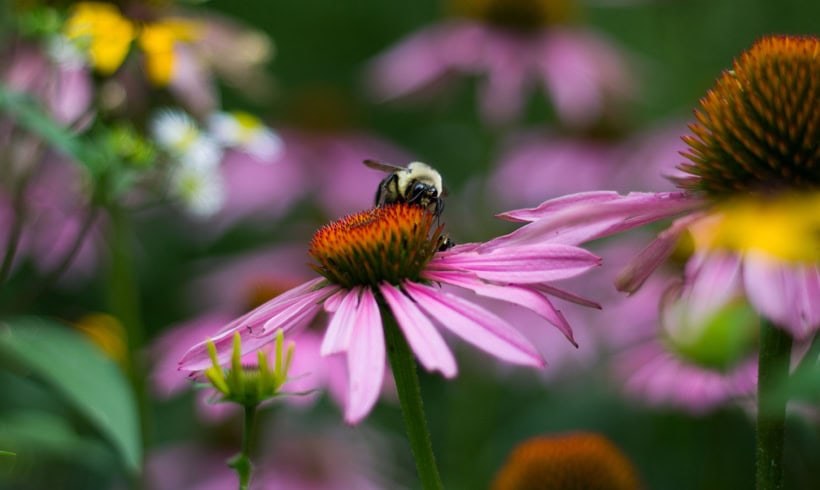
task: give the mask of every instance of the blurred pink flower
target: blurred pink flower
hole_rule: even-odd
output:
[[[661,191],[674,189],[674,184],[665,177],[679,174],[675,167],[679,162],[679,152],[687,147],[680,137],[682,125],[676,124],[639,133],[624,140],[601,140],[561,137],[557,135],[521,134],[509,140],[499,160],[498,167],[488,179],[490,195],[497,199],[502,207],[528,206],[542,201],[546,198],[577,192],[605,189],[626,192],[632,190]]]
[[[754,395],[757,381],[756,317],[747,308],[739,310],[744,304],[740,260],[731,254],[698,254],[689,261],[683,285],[670,288],[662,305],[662,320],[654,337],[639,345],[625,350],[615,361],[616,371],[623,380],[627,392],[652,404],[675,406],[699,415],[732,402]]]
[[[363,170],[362,161],[369,158],[401,163],[411,161],[404,152],[384,140],[364,133],[315,131],[285,128],[279,131],[283,144],[282,155],[274,162],[263,164],[247,154],[229,153],[222,166],[227,189],[227,199],[223,210],[215,218],[217,226],[224,227],[241,220],[266,221],[281,216],[296,202],[307,197],[312,197],[329,217],[336,218],[372,205],[376,190],[384,175],[374,171]]]
[[[46,49],[26,43],[10,43],[0,58],[2,64],[0,70],[0,78],[8,89],[26,93],[38,99],[58,123],[77,128],[87,128],[93,114],[91,105],[94,93],[92,78],[87,66],[71,59],[59,60],[49,56]]]
[[[0,197],[0,239],[7,240],[15,219],[24,219],[15,265],[25,258],[31,260],[37,269],[44,273],[51,273],[73,252],[72,257],[61,277],[63,285],[89,278],[102,260],[102,240],[99,234],[104,218],[91,212],[82,168],[47,152],[45,159],[35,168],[25,189],[22,214],[16,214],[10,194]],[[3,189],[0,193],[8,193],[12,191]]]
[[[376,401],[384,374],[385,346],[379,302],[389,309],[422,366],[450,378],[456,376],[457,368],[453,354],[433,325],[433,321],[475,346],[500,359],[514,364],[542,367],[545,363],[536,348],[504,319],[472,302],[433,287],[429,283],[447,284],[524,307],[558,328],[570,342],[575,343],[570,325],[551,302],[548,295],[583,301],[549,283],[578,275],[600,264],[596,256],[574,245],[592,237],[582,231],[567,237],[559,236],[524,246],[505,246],[502,237],[488,242],[459,245],[447,251],[437,251],[441,243],[437,232],[430,236],[433,217],[417,206],[399,205],[377,208],[344,218],[319,230],[312,241],[311,254],[320,265],[314,266],[326,277],[310,280],[251,311],[228,325],[213,337],[221,362],[228,358],[230,340],[235,332],[243,333],[243,347],[250,351],[270,342],[280,328],[287,333],[301,330],[323,310],[330,315],[321,350],[323,355],[347,353],[350,388],[344,419],[349,423],[357,423],[367,415]],[[198,343],[181,360],[181,369],[195,371],[205,368],[210,363],[204,343]]]
[[[590,30],[559,27],[546,27],[540,30],[522,32],[472,20],[452,20],[438,23],[413,34],[374,60],[369,75],[370,85],[376,97],[392,99],[417,93],[454,74],[482,77],[479,89],[479,108],[485,119],[493,123],[505,123],[519,116],[529,93],[534,85],[541,84],[561,120],[572,126],[587,126],[601,119],[612,102],[632,95],[635,86],[625,54],[610,41]]]

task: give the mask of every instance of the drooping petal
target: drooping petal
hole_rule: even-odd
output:
[[[577,347],[571,327],[561,312],[555,308],[545,296],[535,290],[525,287],[510,285],[501,285],[489,284],[475,277],[463,273],[446,271],[428,271],[423,275],[428,279],[472,290],[480,295],[519,305],[534,312],[559,329],[572,344]]]
[[[354,319],[359,307],[359,298],[362,288],[354,288],[349,290],[341,290],[340,293],[344,293],[335,311],[332,315],[323,339],[320,352],[323,357],[332,354],[347,351],[355,326]]]
[[[470,272],[483,279],[505,283],[536,283],[547,282],[576,276],[600,264],[600,258],[586,250],[573,246],[558,244],[542,243],[542,244],[492,249],[484,253],[471,252],[435,257],[428,265],[428,269],[452,270]]]
[[[771,320],[778,326],[787,330],[798,340],[805,339],[820,328],[820,267],[815,264],[800,265],[785,263],[762,254],[749,253],[744,260],[744,284],[749,300],[758,311]]]
[[[531,286],[544,293],[564,300],[573,303],[583,306],[600,310],[603,307],[598,303],[589,299],[554,286],[545,284],[536,284]]]
[[[335,286],[312,290],[325,279],[314,279],[279,296],[238,318],[224,327],[211,338],[215,345],[219,362],[224,363],[230,359],[232,350],[234,333],[239,332],[242,336],[242,354],[252,351],[274,340],[276,331],[281,328],[285,331],[300,327],[321,310],[321,300],[336,291]],[[189,349],[180,361],[180,369],[192,371],[204,369],[212,364],[207,349],[207,341],[203,341]],[[276,324],[268,324],[272,318],[276,319]]]
[[[615,193],[588,193],[580,197],[581,201],[575,205],[561,206],[561,210],[556,212],[535,211],[540,208],[550,210],[550,200],[529,213],[521,213],[526,210],[515,211],[505,214],[521,220],[525,216],[534,221],[508,234],[489,241],[482,246],[482,251],[502,246],[519,245],[547,241],[554,243],[574,245],[641,226],[659,220],[671,217],[697,208],[703,205],[703,200],[683,192],[666,192],[662,193],[631,193],[623,197]]]
[[[423,366],[429,371],[439,370],[445,377],[450,378],[456,376],[457,370],[455,358],[443,339],[426,315],[408,298],[394,286],[384,282],[380,287],[380,291],[390,307],[401,330],[410,347]]]
[[[384,374],[386,360],[383,327],[377,303],[373,294],[369,288],[364,288],[362,292],[358,307],[352,319],[356,331],[351,339],[347,355],[349,378],[349,394],[345,415],[346,422],[350,424],[356,424],[368,414],[377,400],[381,390]]]
[[[410,296],[426,311],[443,326],[471,344],[505,361],[523,365],[543,367],[546,363],[531,343],[503,319],[479,306],[450,294],[435,290],[429,287],[406,281],[403,286]]]
[[[671,255],[687,226],[700,217],[699,213],[679,218],[667,229],[662,232],[636,256],[631,259],[627,265],[616,277],[615,286],[619,291],[633,293],[639,289],[650,275]]]

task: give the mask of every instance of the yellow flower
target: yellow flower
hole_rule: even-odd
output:
[[[122,64],[129,50],[130,44],[134,38],[136,29],[130,21],[122,16],[116,7],[112,4],[97,2],[81,2],[76,4],[71,15],[64,25],[64,33],[67,38],[76,43],[80,50],[87,55],[93,67],[102,74],[109,75],[115,72]]]
[[[146,56],[146,68],[149,79],[157,85],[165,85],[170,81],[174,71],[175,61],[174,45],[178,42],[190,42],[198,37],[198,27],[196,23],[181,19],[168,18],[152,23],[147,24],[143,26],[139,35],[139,43]]]

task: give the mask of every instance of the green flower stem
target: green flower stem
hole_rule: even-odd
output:
[[[150,406],[146,388],[145,370],[140,361],[144,338],[140,307],[140,299],[137,281],[132,260],[133,256],[131,249],[131,231],[126,211],[115,204],[110,204],[107,209],[110,219],[109,240],[111,260],[108,280],[109,302],[112,315],[119,319],[127,333],[128,359],[128,376],[134,392],[141,424],[141,437],[144,448],[148,445],[150,437]],[[136,486],[141,486],[137,481]]]
[[[424,414],[419,382],[416,370],[415,360],[411,351],[391,312],[387,308],[382,308],[382,315],[388,356],[398,392],[402,412],[422,486],[425,490],[442,489],[442,485],[438,472]]]
[[[756,452],[757,474],[757,490],[781,490],[783,486],[783,456],[786,409],[786,398],[778,398],[777,390],[788,377],[792,340],[788,333],[761,317],[758,377],[758,406]]]
[[[241,452],[234,456],[228,461],[228,465],[235,470],[239,479],[239,490],[247,490],[249,483],[252,470],[252,466],[250,460],[250,449],[253,436],[253,428],[258,404],[244,405],[244,411],[243,430]]]

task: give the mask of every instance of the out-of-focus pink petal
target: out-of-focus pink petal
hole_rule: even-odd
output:
[[[632,259],[616,278],[615,287],[620,291],[633,293],[639,289],[646,280],[672,253],[686,227],[699,217],[699,215],[691,215],[677,220],[667,229],[662,232],[636,256]]]
[[[546,363],[529,341],[503,319],[485,309],[451,294],[435,290],[429,287],[405,281],[403,286],[410,296],[425,310],[443,326],[471,344],[503,360],[518,364],[539,367],[543,367]]]
[[[392,285],[384,283],[380,287],[380,291],[390,307],[405,338],[422,365],[429,371],[439,370],[445,377],[451,378],[455,376],[457,372],[456,362],[450,350],[439,333],[430,321],[409,298]]]
[[[765,255],[757,253],[748,253],[744,260],[744,284],[749,300],[758,311],[799,340],[806,339],[820,328],[820,267],[814,263],[805,265],[785,263]]]
[[[359,299],[362,289],[358,287],[348,290],[341,290],[345,293],[332,316],[323,339],[320,352],[322,356],[325,356],[346,351],[350,344],[351,338],[356,328],[355,320],[356,316],[359,312]]]
[[[741,285],[741,262],[738,256],[734,254],[715,251],[698,252],[689,259],[686,266],[686,276],[684,294],[686,295],[687,315],[693,323],[705,322],[710,316],[736,298],[742,295]]]
[[[215,343],[219,363],[226,363],[231,356],[234,332],[239,332],[242,336],[242,354],[252,351],[274,340],[276,331],[280,328],[284,331],[304,326],[306,322],[322,309],[321,302],[325,297],[334,293],[337,288],[327,287],[316,290],[311,290],[322,282],[324,278],[312,280],[277,297],[233,321],[210,339]],[[200,370],[212,365],[207,349],[207,340],[191,347],[180,360],[180,369],[190,371]],[[272,318],[276,318],[277,325],[269,323]]]
[[[90,74],[85,67],[62,68],[54,81],[55,86],[48,93],[49,108],[58,122],[68,125],[81,118],[89,109],[92,101],[93,89],[93,82]]]
[[[554,105],[561,119],[575,126],[586,126],[602,117],[607,101],[626,98],[632,94],[636,84],[630,73],[627,61],[622,53],[608,41],[591,32],[565,29],[550,29],[541,36],[539,55],[533,57]]]
[[[174,48],[174,63],[172,77],[168,87],[179,97],[192,112],[201,116],[212,112],[219,107],[218,93],[212,75],[201,58],[191,46],[187,46],[182,43],[177,43]]]
[[[571,327],[560,311],[556,309],[548,299],[540,293],[529,288],[511,285],[502,285],[488,284],[475,277],[458,272],[442,271],[426,271],[423,276],[431,280],[449,284],[472,290],[480,295],[497,299],[518,305],[531,310],[558,328],[571,343],[577,347]]]
[[[356,330],[351,340],[347,355],[349,374],[349,396],[345,413],[345,421],[350,424],[356,424],[369,413],[379,396],[383,382],[385,366],[385,344],[382,323],[377,302],[370,288],[363,288],[358,308],[352,320],[354,326]]]
[[[416,33],[404,40],[400,41],[398,45],[375,59],[371,65],[369,77],[371,88],[378,97],[390,99],[400,97],[421,90],[444,75],[450,67],[439,53],[446,36],[449,26],[445,24],[434,26]]]
[[[529,60],[525,53],[529,51],[528,43],[520,38],[501,32],[495,32],[493,41],[486,43],[485,48],[482,54],[484,59],[486,78],[480,86],[480,93],[479,102],[481,111],[486,120],[494,123],[501,124],[509,122],[521,113],[526,94],[529,92],[530,73]]]
[[[505,283],[536,283],[552,281],[576,276],[600,264],[600,258],[581,248],[567,245],[555,244],[540,244],[515,247],[508,247],[492,249],[485,253],[468,252],[446,256],[435,257],[428,265],[428,269],[456,270],[470,272],[483,279]]]
[[[480,249],[489,249],[501,246],[521,245],[529,243],[546,241],[573,245],[621,232],[696,209],[704,204],[701,200],[683,192],[669,193],[631,193],[625,196],[620,196],[612,192],[609,199],[600,193],[584,193],[587,202],[566,207],[555,213],[543,214],[534,221],[506,235],[491,240],[483,245]],[[538,208],[549,209],[549,201]]]

